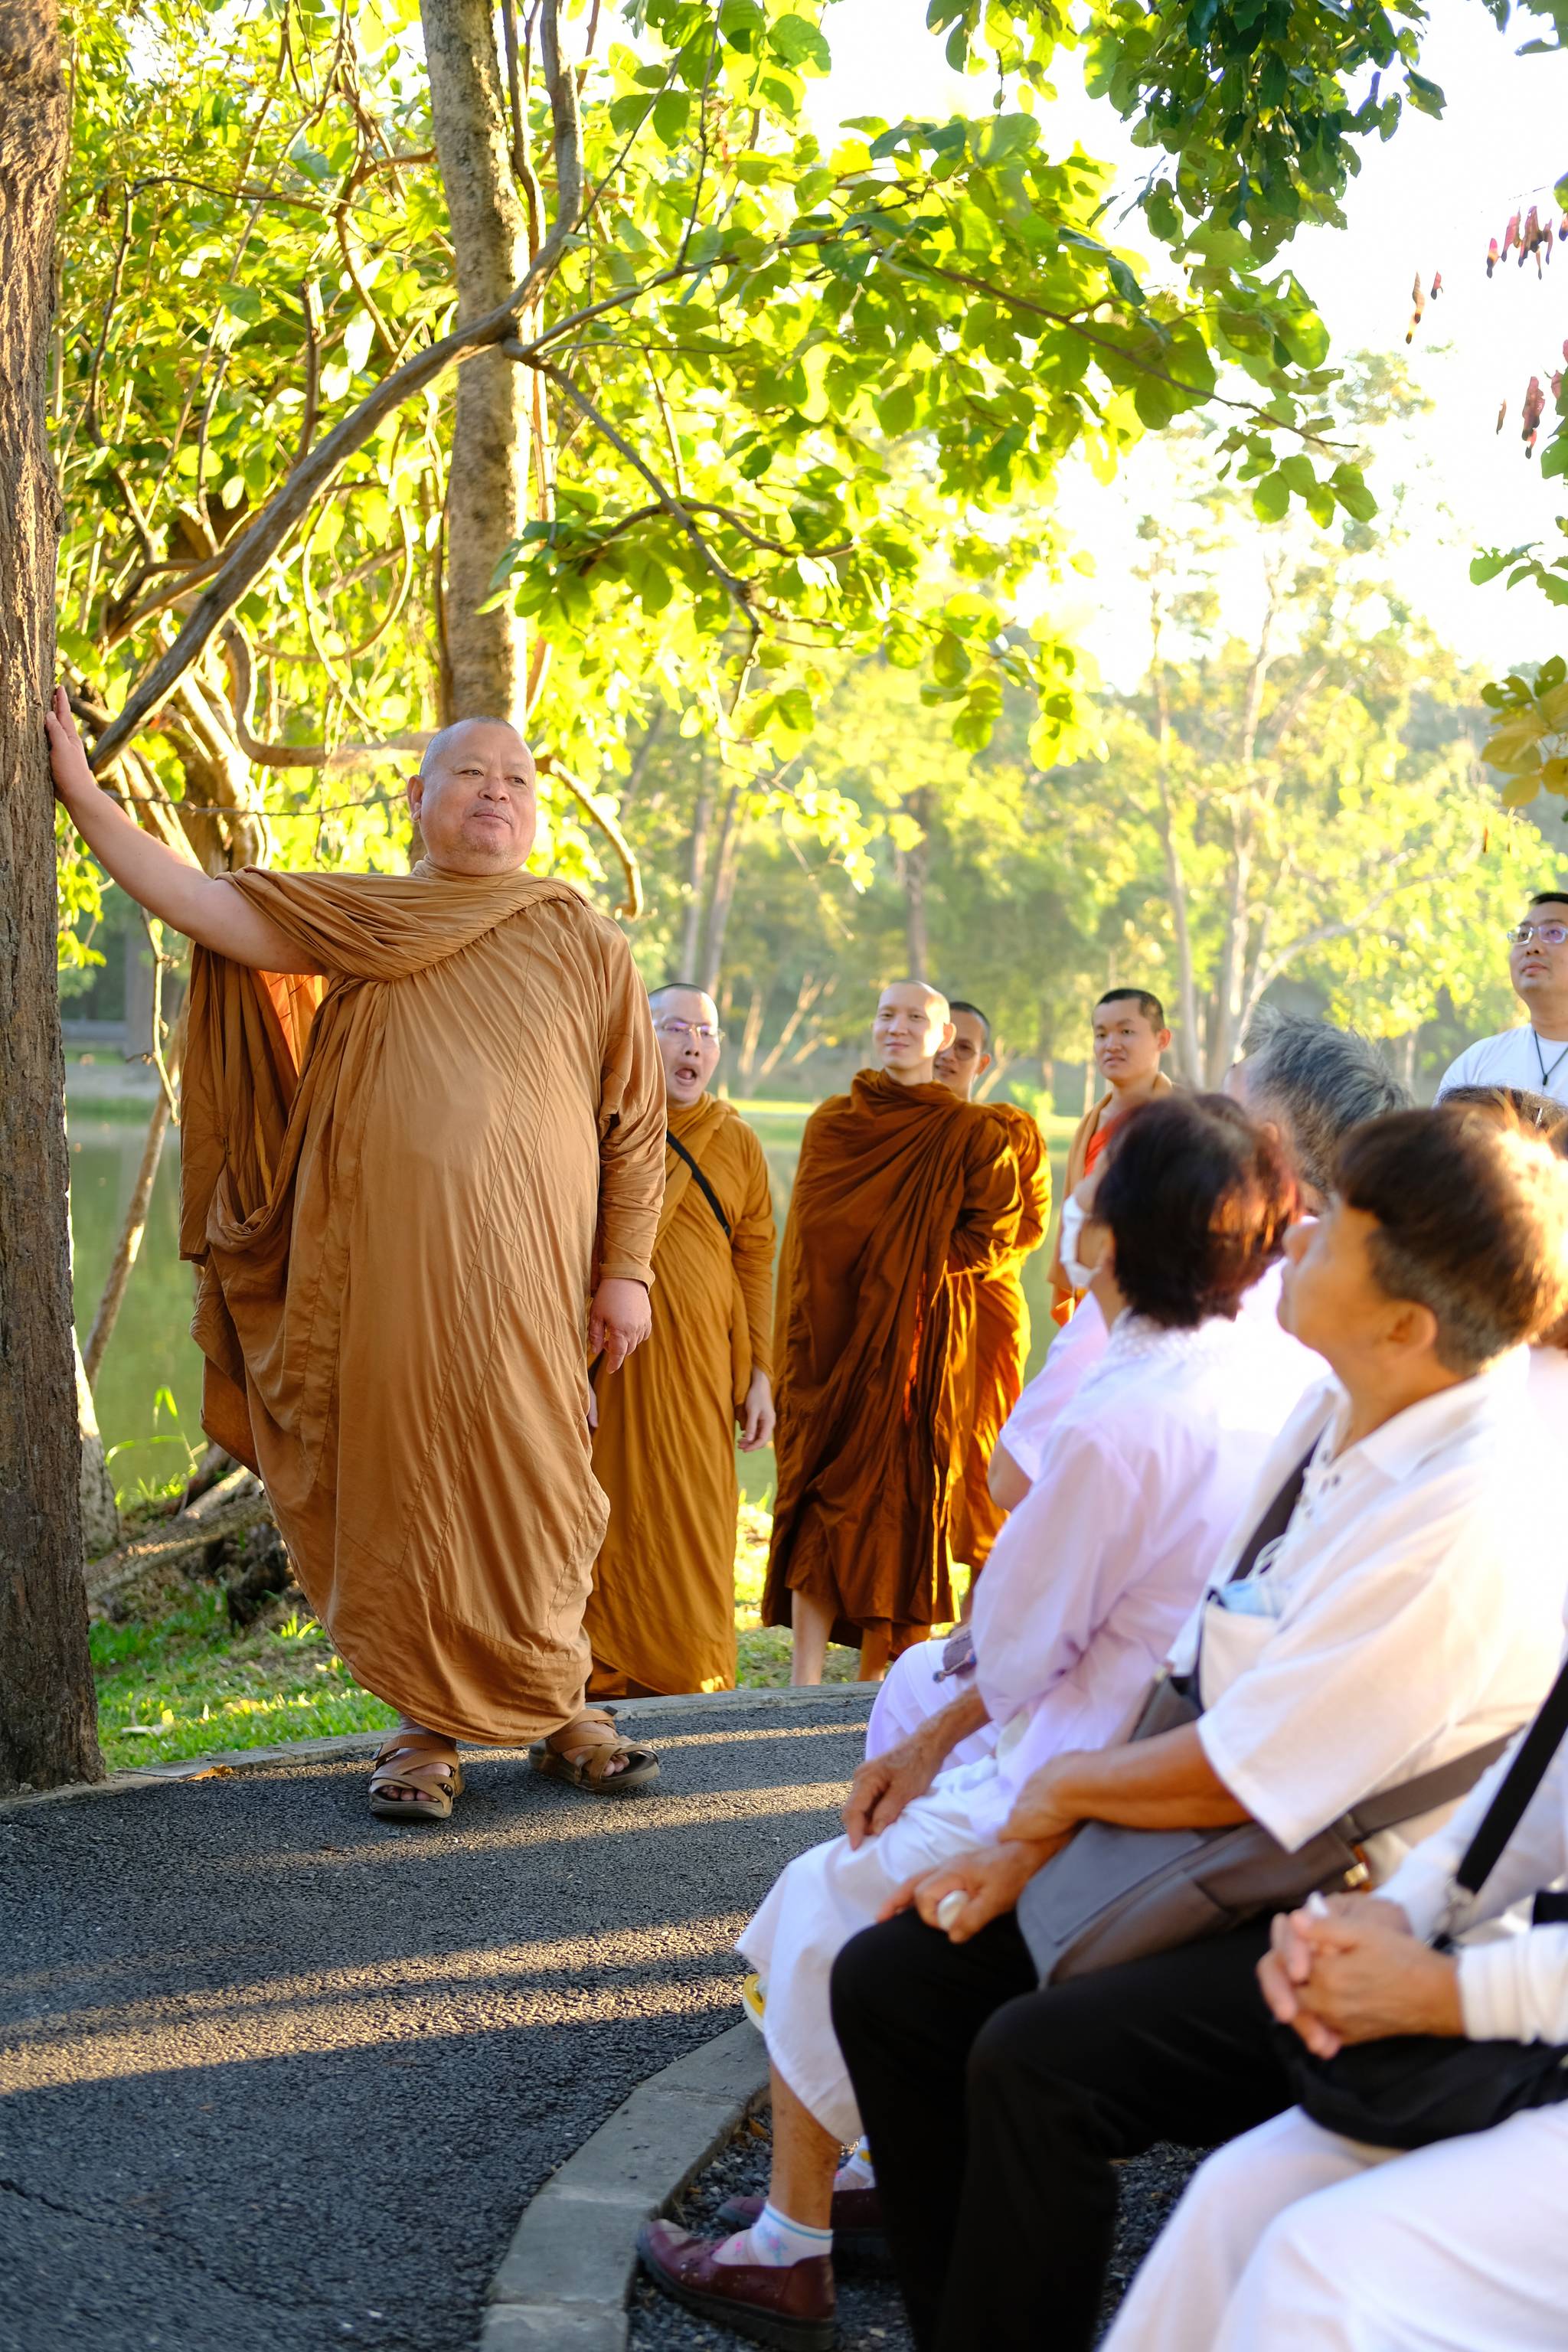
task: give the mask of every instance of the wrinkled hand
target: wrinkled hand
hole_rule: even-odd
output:
[[[1024,1887],[1049,1855],[1035,1846],[1010,1842],[980,1847],[928,1874],[911,1878],[891,1896],[879,1916],[885,1920],[913,1906],[929,1927],[940,1927],[937,1913],[945,1897],[955,1891],[966,1897],[963,1908],[945,1929],[950,1940],[958,1945],[1014,1908]]]
[[[752,1452],[772,1443],[776,1418],[769,1377],[760,1370],[754,1370],[740,1412],[741,1431],[739,1444],[742,1451]]]
[[[647,1288],[639,1281],[625,1278],[605,1277],[600,1284],[590,1307],[588,1339],[591,1355],[603,1355],[605,1370],[616,1372],[630,1353],[648,1336],[651,1329],[651,1305]]]
[[[856,1771],[840,1816],[852,1850],[858,1848],[868,1837],[878,1835],[896,1820],[905,1808],[930,1789],[939,1766],[918,1734],[873,1759],[867,1759]]]
[[[1031,1843],[1049,1843],[1054,1852],[1079,1825],[1079,1814],[1060,1794],[1060,1785],[1077,1759],[1071,1752],[1065,1752],[1039,1768],[1025,1783],[1001,1833],[1005,1839]]]
[[[72,811],[80,800],[100,789],[96,784],[64,686],[58,686],[45,717],[56,795],[68,811]]]
[[[1275,2018],[1292,2026],[1307,2047],[1321,2058],[1331,2058],[1344,2046],[1394,2035],[1426,2033],[1457,2036],[1464,2032],[1456,1962],[1415,1939],[1399,1906],[1367,1898],[1342,1897],[1322,1916],[1304,1909],[1274,1919],[1270,1948],[1258,1968],[1260,1988]]]

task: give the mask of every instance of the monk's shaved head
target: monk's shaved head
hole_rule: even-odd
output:
[[[872,1026],[873,1040],[880,1066],[886,1074],[905,1086],[932,1082],[935,1056],[952,1040],[953,1029],[945,996],[924,982],[903,978],[883,986]]]
[[[523,738],[510,721],[488,717],[479,717],[460,719],[437,731],[422,752],[418,773],[427,775],[435,768],[450,760],[465,742],[473,730],[498,730],[510,736],[520,748],[531,771],[533,767],[532,756]]]
[[[426,863],[437,872],[477,877],[515,871],[523,866],[532,847],[537,822],[536,773],[531,753],[519,732],[507,720],[471,717],[439,730],[426,748],[418,772],[407,787],[410,812],[422,833]]]

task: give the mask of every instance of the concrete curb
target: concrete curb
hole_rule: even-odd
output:
[[[637,2265],[636,2236],[643,2221],[662,2211],[766,2095],[768,2074],[765,2047],[756,2029],[743,2021],[646,2081],[531,2199],[494,2278],[480,2339],[480,2352],[625,2352],[628,2334],[627,2302]]]
[[[382,1730],[310,1738],[261,1748],[213,1750],[193,1758],[117,1769],[100,1780],[0,1799],[0,1816],[20,1809],[76,1799],[113,1795],[162,1784],[300,1762],[344,1759],[374,1753],[386,1735]],[[875,1693],[872,1685],[858,1683],[767,1687],[615,1701],[616,1716],[653,1716],[801,1706],[841,1706],[847,1713]],[[522,1755],[524,1748],[479,1751],[500,1755]]]

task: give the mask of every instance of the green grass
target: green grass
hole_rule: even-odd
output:
[[[305,1615],[262,1621],[241,1634],[232,1632],[221,1590],[182,1586],[167,1611],[121,1623],[97,1622],[90,1633],[103,1753],[110,1769],[339,1733],[385,1728],[395,1720],[394,1711],[358,1685],[314,1619]],[[790,1635],[786,1628],[763,1628],[758,1621],[771,1518],[767,1509],[743,1502],[737,1538],[735,1617],[742,1686],[782,1686],[790,1681]],[[852,1681],[858,1673],[857,1653],[835,1646],[828,1652],[827,1681]]]

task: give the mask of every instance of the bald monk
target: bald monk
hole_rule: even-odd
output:
[[[1005,1262],[983,1277],[971,1277],[959,1286],[964,1343],[955,1379],[955,1419],[961,1446],[953,1481],[951,1542],[953,1559],[970,1568],[972,1581],[983,1569],[1005,1517],[988,1489],[988,1473],[996,1441],[1022,1391],[1030,1347],[1030,1321],[1021,1277],[1024,1258],[1042,1243],[1049,1222],[1051,1178],[1044,1140],[1034,1118],[1014,1104],[994,1101],[984,1108],[1005,1128],[1017,1162],[1023,1205],[1016,1247]],[[936,1079],[967,1102],[992,1063],[989,1021],[977,1005],[957,999],[949,1001],[954,1038],[934,1059]]]
[[[654,1248],[653,1328],[647,1341],[619,1371],[596,1370],[594,1471],[610,1501],[610,1521],[597,1561],[585,1623],[595,1659],[589,1696],[605,1697],[723,1690],[735,1686],[734,1563],[738,1502],[734,1437],[749,1452],[771,1442],[774,1419],[770,1377],[774,1232],[766,1160],[757,1137],[731,1106],[708,1093],[722,1049],[717,1006],[703,990],[668,982],[650,998],[667,1096],[666,1192]]]
[[[819,1683],[829,1638],[859,1645],[861,1678],[875,1680],[904,1648],[952,1616],[948,1491],[953,1454],[954,1276],[994,1271],[1016,1248],[1023,1204],[1016,1160],[1003,1124],[934,1081],[933,1061],[955,1034],[945,999],[925,984],[903,980],[883,989],[872,1027],[878,1067],[859,1072],[847,1097],[829,1098],[806,1121],[780,1261],[775,1348],[778,1369],[777,1489],[763,1622],[794,1626],[793,1680]]]
[[[1104,992],[1092,1015],[1093,1065],[1104,1082],[1104,1090],[1084,1115],[1069,1144],[1063,1191],[1064,1223],[1068,1222],[1076,1189],[1097,1164],[1117,1120],[1139,1104],[1172,1087],[1160,1065],[1173,1040],[1160,999],[1147,990],[1119,985]],[[1059,1231],[1049,1271],[1055,1321],[1065,1325],[1087,1284],[1075,1284],[1064,1260],[1063,1239]]]
[[[581,1622],[607,1508],[591,1471],[585,1341],[616,1367],[648,1332],[651,1253],[663,1188],[664,1091],[646,1003],[623,936],[569,887],[522,870],[537,822],[532,758],[509,724],[474,719],[436,736],[407,793],[426,854],[408,877],[247,871],[215,879],[142,831],[94,782],[62,691],[47,722],[58,794],[100,862],[133,898],[195,940],[184,1092],[181,1251],[200,1268],[194,1333],[205,1356],[203,1425],[260,1475],[310,1602],[358,1681],[400,1712],[371,1781],[372,1810],[394,1819],[446,1818],[463,1785],[456,1741],[507,1746],[544,1735],[535,1763],[607,1791],[654,1759],[617,1740],[608,1717],[582,1707],[589,1653]]]

